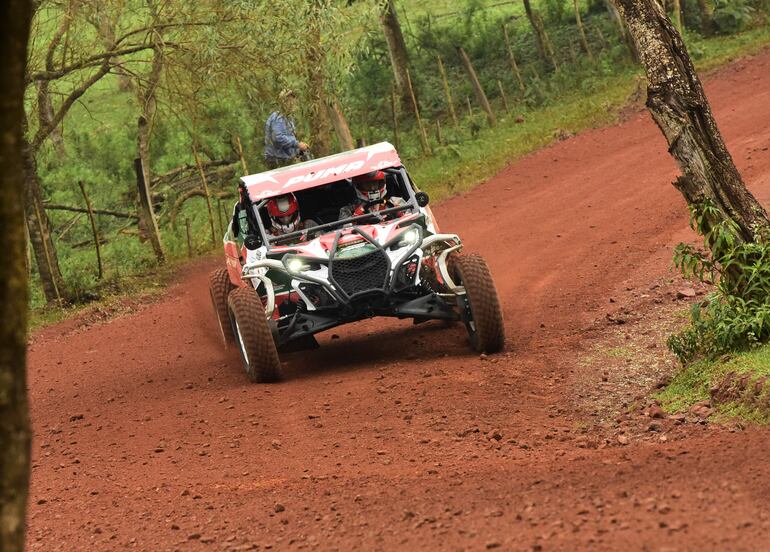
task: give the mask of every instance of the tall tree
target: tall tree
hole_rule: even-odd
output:
[[[717,207],[718,217],[704,223],[704,233],[728,219],[737,225],[739,233],[736,239],[751,243],[770,235],[770,223],[765,210],[747,189],[723,140],[700,80],[697,75],[682,38],[657,0],[615,0],[633,38],[648,79],[648,109],[669,144],[669,150],[683,173],[674,184],[690,206],[699,207],[707,201]]]
[[[57,134],[70,110],[90,88],[106,76],[119,58],[149,49],[153,46],[144,42],[143,35],[145,24],[141,22],[105,47],[102,38],[95,44],[89,43],[89,38],[75,41],[75,37],[89,36],[85,33],[72,32],[78,16],[91,6],[76,0],[66,0],[61,5],[49,0],[41,0],[34,4],[36,11],[34,21],[37,36],[47,36],[42,32],[51,14],[61,18],[61,22],[52,36],[39,50],[30,52],[30,66],[26,73],[25,86],[35,88],[37,103],[29,106],[30,115],[36,109],[43,112],[38,118],[27,115],[26,122],[37,120],[37,127],[29,126],[24,136],[23,155],[25,175],[25,200],[26,219],[30,240],[45,296],[49,302],[68,298],[60,268],[51,226],[43,201],[45,196],[37,164],[37,157],[44,144]]]
[[[318,156],[325,156],[331,154],[331,130],[332,126],[328,110],[328,103],[326,88],[326,52],[324,48],[321,26],[324,17],[324,13],[329,7],[329,0],[312,0],[309,4],[309,11],[307,19],[310,26],[308,30],[306,60],[308,91],[309,117],[313,153]]]
[[[0,213],[0,247],[3,257],[0,267],[0,550],[7,552],[22,551],[24,547],[26,508],[29,480],[30,431],[26,385],[27,274],[25,266],[24,193],[24,171],[22,165],[22,129],[24,117],[25,70],[31,15],[30,0],[4,0],[0,5],[0,69],[3,85],[0,95]]]
[[[394,0],[386,0],[380,17],[394,75],[397,91],[401,99],[402,108],[414,111],[411,99],[411,93],[409,89],[407,74],[409,66],[409,59],[408,52],[396,10]]]

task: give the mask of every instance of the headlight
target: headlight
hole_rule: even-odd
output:
[[[398,248],[414,245],[418,240],[420,236],[418,229],[411,228],[404,232],[400,237],[397,244]]]
[[[306,267],[304,262],[297,258],[291,258],[287,263],[287,267],[289,271],[295,273],[299,273],[303,271]]]

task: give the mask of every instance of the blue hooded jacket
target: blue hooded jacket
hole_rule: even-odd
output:
[[[269,116],[265,124],[265,140],[264,157],[268,159],[286,160],[295,158],[299,153],[299,142],[295,135],[296,129],[294,120],[276,111]]]

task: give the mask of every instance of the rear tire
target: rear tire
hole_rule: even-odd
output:
[[[464,287],[466,292],[465,297],[460,296],[461,317],[466,326],[472,347],[479,353],[495,353],[501,351],[505,344],[505,333],[502,313],[497,292],[487,264],[481,256],[474,254],[467,255],[455,255],[450,258],[450,269],[452,277],[456,284]]]
[[[281,365],[276,346],[265,315],[265,309],[255,290],[251,288],[240,288],[230,293],[228,301],[230,320],[235,341],[238,346],[246,373],[251,381],[257,383],[267,383],[281,380]]]
[[[234,287],[230,280],[227,269],[221,268],[210,273],[209,279],[211,300],[220,330],[223,341],[226,348],[235,341],[231,325],[229,320],[228,307],[228,296]]]

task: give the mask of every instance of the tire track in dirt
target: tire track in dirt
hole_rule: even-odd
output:
[[[670,185],[676,171],[660,135],[645,113],[638,113],[620,126],[590,131],[526,157],[467,194],[450,199],[434,208],[443,229],[459,232],[470,251],[484,254],[496,279],[507,323],[508,351],[485,360],[469,352],[463,329],[376,320],[326,333],[319,351],[285,355],[288,382],[271,386],[248,385],[234,350],[223,353],[207,290],[208,272],[221,261],[203,260],[188,267],[189,275],[159,302],[129,316],[62,336],[52,327],[37,335],[30,350],[30,393],[35,434],[28,546],[33,550],[358,549],[617,549],[762,549],[770,531],[767,430],[732,433],[722,428],[700,428],[687,440],[664,444],[640,443],[596,450],[581,448],[587,422],[573,407],[569,376],[584,337],[607,312],[607,299],[628,287],[646,285],[669,269],[672,243],[687,237],[685,204]],[[729,66],[706,86],[731,151],[761,201],[770,195],[770,88],[770,54]]]

